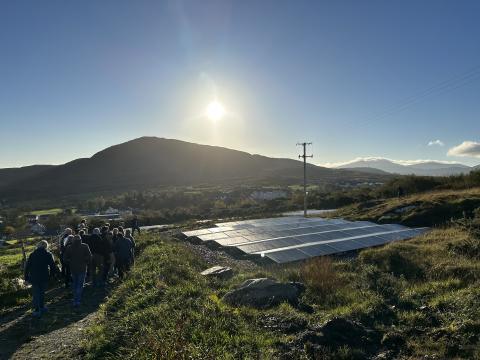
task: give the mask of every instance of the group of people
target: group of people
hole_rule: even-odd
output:
[[[112,228],[108,223],[100,228],[94,228],[90,233],[85,219],[81,221],[75,232],[72,228],[66,228],[58,240],[58,246],[61,269],[57,267],[47,241],[43,240],[38,243],[36,248],[30,255],[25,266],[25,280],[32,284],[34,316],[40,316],[47,310],[44,303],[44,296],[50,274],[61,274],[66,288],[71,286],[73,294],[73,307],[79,307],[85,282],[91,281],[92,285],[99,287],[104,286],[112,275],[123,278],[134,262],[135,240],[131,231],[139,230],[138,222],[132,222],[132,230],[121,227]]]

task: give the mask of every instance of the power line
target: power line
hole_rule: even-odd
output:
[[[479,66],[461,75],[451,79],[443,81],[420,92],[415,95],[406,98],[398,104],[391,106],[384,112],[378,116],[373,118],[372,121],[377,121],[402,111],[428,97],[450,92],[468,84],[480,78],[480,66]]]

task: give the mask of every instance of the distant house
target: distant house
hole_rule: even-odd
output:
[[[278,199],[282,198],[286,198],[288,195],[287,191],[283,190],[271,190],[269,191],[255,191],[249,196],[253,199],[262,201]]]
[[[38,222],[38,215],[32,214],[26,214],[25,217],[27,221],[27,223],[32,224],[34,224]]]
[[[43,225],[37,222],[37,223],[31,225],[31,231],[33,234],[40,235],[44,235],[46,232],[46,227]]]
[[[120,210],[110,207],[108,208],[103,212],[105,215],[112,214],[118,214]]]

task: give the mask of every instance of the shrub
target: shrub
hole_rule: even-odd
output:
[[[306,262],[300,270],[300,278],[305,283],[312,294],[319,298],[324,299],[329,295],[335,292],[341,285],[340,279],[334,267],[332,260],[328,257],[317,257]]]
[[[4,230],[4,234],[7,236],[12,236],[15,232],[15,228],[14,228],[11,226],[6,226]]]
[[[420,264],[414,261],[415,254],[419,250],[414,246],[404,244],[397,246],[393,245],[384,247],[379,249],[370,249],[362,252],[359,258],[363,263],[377,266],[381,270],[387,273],[390,273],[397,277],[403,276],[407,279],[413,279],[422,277],[424,274],[424,270]]]

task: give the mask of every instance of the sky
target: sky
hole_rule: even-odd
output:
[[[475,0],[312,1],[294,0],[189,1],[105,0],[100,1],[0,0],[0,167],[14,167],[35,164],[61,164],[80,157],[89,157],[106,147],[142,136],[156,136],[227,147],[270,156],[296,158],[300,150],[295,144],[300,141],[311,141],[312,162],[319,164],[339,163],[360,157],[382,157],[404,161],[424,159],[461,162],[471,166],[480,163],[480,2]],[[213,121],[205,115],[207,106],[215,99],[224,106],[225,116]]]

